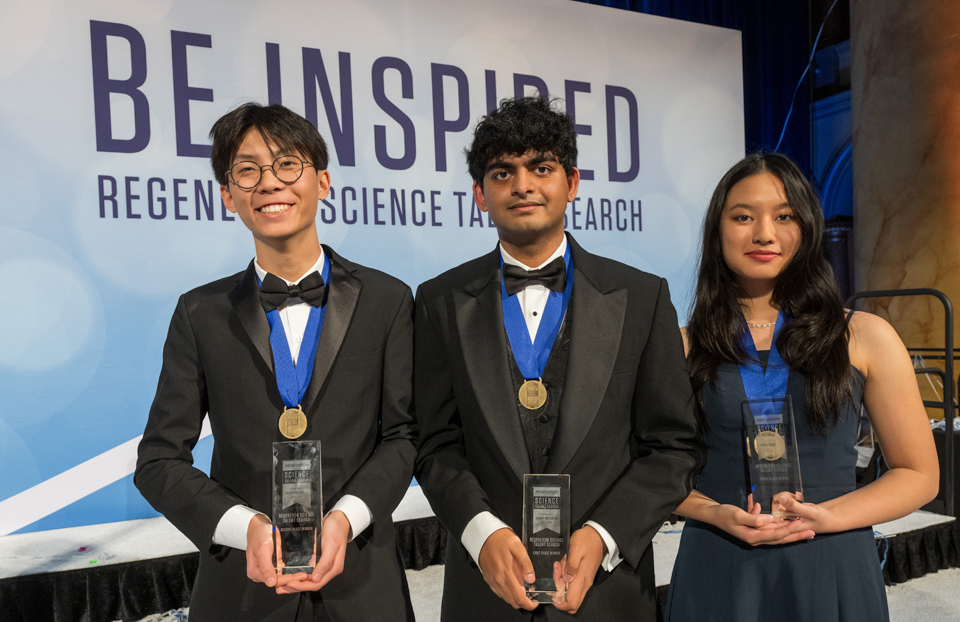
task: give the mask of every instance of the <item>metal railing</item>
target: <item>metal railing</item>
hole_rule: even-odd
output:
[[[953,364],[954,355],[953,312],[951,301],[942,291],[930,288],[914,289],[866,291],[857,293],[850,297],[845,304],[848,308],[852,308],[855,301],[866,298],[904,297],[911,296],[933,296],[939,299],[943,305],[945,314],[944,346],[944,369],[933,367],[915,368],[915,374],[935,374],[941,378],[943,386],[943,401],[923,400],[925,407],[943,408],[945,423],[944,449],[940,467],[944,477],[944,495],[945,515],[956,516],[954,509],[954,437],[953,431],[955,386],[960,392],[960,380],[954,385]]]

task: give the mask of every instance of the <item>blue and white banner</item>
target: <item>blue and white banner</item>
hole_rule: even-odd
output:
[[[317,212],[321,239],[352,260],[393,273],[412,286],[494,247],[497,232],[473,203],[462,153],[477,119],[504,97],[539,91],[562,98],[578,126],[582,180],[578,200],[567,207],[567,227],[587,249],[666,277],[682,317],[691,297],[700,222],[711,190],[723,172],[744,153],[740,32],[561,0],[366,0],[262,2],[155,0],[34,0],[29,3],[4,2],[4,35],[0,39],[0,168],[8,206],[0,223],[0,270],[8,286],[0,301],[0,534],[115,521],[155,515],[131,484],[135,453],[160,372],[161,348],[178,294],[244,268],[254,253],[251,237],[240,221],[224,209],[208,161],[208,129],[217,118],[243,101],[282,102],[315,123],[330,145],[333,192]],[[208,468],[212,440],[206,435],[195,452],[198,466]]]

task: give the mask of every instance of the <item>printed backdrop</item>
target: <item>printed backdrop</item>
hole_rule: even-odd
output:
[[[473,203],[462,153],[477,119],[504,97],[539,92],[562,98],[578,125],[582,178],[578,200],[567,208],[567,227],[587,249],[668,278],[682,321],[690,301],[700,223],[709,194],[722,173],[744,153],[740,32],[560,0],[367,0],[260,2],[153,0],[36,0],[26,3],[3,0],[4,34],[0,39],[0,169],[7,198],[0,226],[0,271],[8,284],[0,302],[0,534],[155,516],[131,483],[135,453],[160,371],[162,345],[178,294],[244,268],[253,254],[252,239],[239,220],[224,210],[209,165],[208,129],[218,117],[242,101],[281,102],[313,121],[330,144],[333,191],[317,213],[321,238],[346,257],[399,276],[411,286],[495,247],[496,231]],[[213,439],[206,435],[195,450],[197,466],[208,468]]]

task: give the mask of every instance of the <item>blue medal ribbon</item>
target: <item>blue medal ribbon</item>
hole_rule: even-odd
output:
[[[272,310],[266,314],[270,329],[270,340],[272,348],[277,385],[284,404],[289,408],[298,407],[301,403],[311,378],[316,356],[316,351],[325,316],[326,305],[311,308],[300,349],[299,364],[294,365],[282,321],[280,317],[279,309]],[[329,293],[329,276],[330,264],[329,259],[325,256],[321,275]],[[258,275],[258,285],[260,280]]]
[[[782,310],[778,314],[766,368],[760,363],[758,353],[748,326],[742,338],[742,344],[749,357],[748,361],[738,364],[747,399],[771,397],[779,398],[786,396],[790,369],[779,354],[776,344],[778,336],[786,317]]]
[[[573,284],[572,258],[569,243],[564,254],[566,278],[563,294],[551,290],[536,335],[535,341],[531,340],[517,295],[508,295],[503,279],[503,260],[501,255],[501,296],[504,326],[518,367],[525,380],[532,380],[541,378],[551,351],[558,334],[569,303]]]

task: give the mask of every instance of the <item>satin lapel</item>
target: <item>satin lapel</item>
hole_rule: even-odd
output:
[[[585,438],[598,412],[610,380],[618,351],[626,310],[627,290],[615,289],[604,294],[577,268],[577,255],[573,258],[575,277],[569,311],[572,321],[572,331],[568,362],[556,433],[544,473],[563,473]]]
[[[463,350],[468,375],[476,398],[490,430],[507,461],[519,479],[531,469],[518,412],[518,403],[508,362],[499,285],[500,274],[495,262],[490,262],[492,274],[469,284],[464,290],[453,292],[458,330]],[[499,261],[499,250],[495,259]]]
[[[270,371],[274,372],[274,365],[270,340],[270,328],[260,301],[256,273],[252,260],[247,269],[235,287],[229,294],[229,298],[240,321],[256,349],[264,360]]]
[[[313,405],[329,373],[345,337],[354,313],[362,286],[362,281],[352,274],[350,270],[339,263],[339,259],[328,247],[324,246],[324,251],[330,259],[329,288],[326,311],[322,330],[317,348],[317,352],[310,382],[302,403],[305,413]]]

